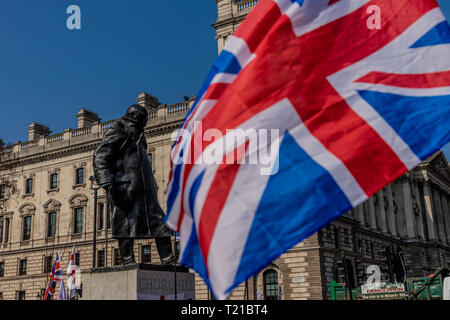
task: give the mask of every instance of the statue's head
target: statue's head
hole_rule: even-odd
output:
[[[145,127],[148,118],[148,114],[147,110],[143,107],[139,105],[136,104],[131,106],[127,109],[126,113],[123,117],[123,119],[127,120],[135,124],[137,128],[138,127],[142,127],[141,128]]]

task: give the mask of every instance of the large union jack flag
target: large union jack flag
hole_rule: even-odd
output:
[[[286,251],[414,167],[450,140],[450,28],[436,2],[429,0],[261,0],[230,39],[219,56],[178,134],[171,153],[172,167],[167,193],[168,205],[167,224],[181,233],[181,262],[197,271],[217,298],[223,299],[238,285],[259,271]],[[277,129],[280,135],[274,139],[259,139],[249,136],[228,144],[229,129]],[[262,163],[249,164],[241,160],[268,147],[277,151],[267,157],[272,160],[269,174],[262,174]],[[367,23],[374,5],[381,10],[380,29],[369,28]],[[239,150],[243,150],[233,163],[220,161]],[[206,153],[214,162],[199,161]],[[215,130],[205,138],[201,133],[209,129]]]
[[[59,252],[56,252],[56,257],[49,275],[44,297],[44,300],[50,300],[51,298],[55,293],[57,282],[60,281],[62,282],[62,272],[61,263],[60,259]]]

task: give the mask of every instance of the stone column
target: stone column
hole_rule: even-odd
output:
[[[383,189],[376,194],[377,200],[377,202],[378,212],[376,212],[378,219],[377,218],[379,228],[383,234],[387,234],[387,228],[386,213],[384,197],[384,193]]]
[[[377,231],[376,215],[375,208],[374,200],[374,196],[373,196],[368,199],[369,221],[370,230],[375,231]]]
[[[370,224],[369,207],[369,200],[367,199],[362,205],[363,209],[365,225],[366,228],[370,228]]]
[[[425,231],[424,229],[425,227],[423,223],[423,217],[425,213],[422,210],[420,199],[420,194],[418,186],[417,181],[413,181],[413,194],[415,201],[415,205],[418,206],[414,209],[417,210],[418,218],[416,219],[418,232],[422,240],[425,240]]]
[[[392,190],[392,186],[390,183],[385,189],[385,193],[388,204],[388,207],[386,211],[387,217],[387,223],[389,231],[392,236],[397,236],[396,225],[394,209],[394,204]]]
[[[447,216],[449,222],[450,220],[450,193],[448,194],[447,195],[447,209],[448,207]],[[449,229],[448,231],[450,236],[450,222],[449,224]]]
[[[361,226],[365,226],[365,222],[364,213],[363,204],[359,204],[355,209],[356,213],[356,216],[361,225]]]
[[[447,216],[448,220],[446,220],[450,222],[450,197],[450,193],[446,195],[447,201],[447,209],[448,207]],[[448,225],[448,235],[450,238],[450,223]]]
[[[403,198],[402,184],[400,179],[397,179],[392,186],[394,191],[394,201],[396,208],[395,215],[398,235],[402,238],[408,238],[407,230],[406,225],[406,220],[404,203]]]
[[[446,239],[448,244],[450,244],[450,214],[447,200],[447,196],[445,192],[441,192],[441,203],[442,207],[443,217],[445,228],[444,230]]]
[[[437,236],[440,242],[445,243],[445,236],[444,232],[443,223],[441,204],[439,192],[437,188],[433,186],[431,188],[432,195],[433,205],[435,216],[435,223],[437,234]]]
[[[416,239],[415,224],[415,219],[412,201],[412,196],[411,191],[410,180],[404,175],[401,179],[402,188],[402,192],[404,204],[404,210],[406,225],[407,237],[410,239]]]
[[[427,227],[429,238],[432,242],[437,240],[436,233],[435,221],[433,209],[433,204],[431,191],[431,187],[429,183],[430,182],[424,182],[423,186],[424,196],[425,208],[426,212],[425,213],[426,215]]]

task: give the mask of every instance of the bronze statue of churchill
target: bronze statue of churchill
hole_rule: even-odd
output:
[[[175,264],[170,237],[171,232],[163,221],[164,213],[158,202],[155,182],[147,154],[147,145],[144,135],[144,129],[148,116],[147,110],[139,105],[133,105],[127,110],[125,115],[106,131],[94,155],[93,161],[94,173],[97,184],[107,190],[110,196],[112,207],[112,237],[118,239],[123,264],[135,263],[133,248],[134,239],[155,238],[157,248],[163,264]]]

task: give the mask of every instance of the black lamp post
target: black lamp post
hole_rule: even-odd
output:
[[[90,187],[94,192],[94,211],[93,232],[93,257],[92,268],[94,269],[96,266],[96,241],[97,233],[96,235],[97,225],[97,217],[98,197],[98,191],[101,187],[94,187],[95,179],[92,175],[89,179],[91,183],[91,187]]]

